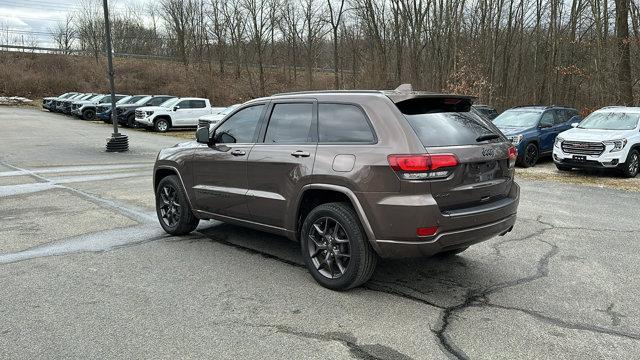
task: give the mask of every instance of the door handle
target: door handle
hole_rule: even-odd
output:
[[[309,157],[310,155],[310,153],[305,151],[298,150],[291,153],[291,155],[295,157]]]
[[[237,156],[242,156],[246,154],[247,153],[243,150],[235,149],[237,150],[232,150],[231,153],[232,155]]]

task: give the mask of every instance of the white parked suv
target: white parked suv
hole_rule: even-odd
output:
[[[235,104],[225,108],[224,108],[219,112],[205,115],[200,117],[198,121],[198,127],[206,125],[209,125],[211,131],[221,120],[222,120],[229,114],[234,110],[242,104]]]
[[[209,100],[202,98],[175,98],[167,101],[158,106],[141,107],[135,110],[135,120],[138,124],[147,128],[153,128],[155,131],[164,132],[173,127],[197,127],[199,118],[204,115],[219,112],[225,108],[212,108]]]
[[[563,132],[558,135],[555,142],[553,152],[553,159],[558,169],[562,171],[567,171],[573,168],[602,169],[618,169],[625,177],[636,177],[640,166],[640,107],[606,107],[594,112],[579,123],[571,124],[574,128]]]
[[[92,120],[95,118],[96,112],[98,106],[104,104],[111,103],[111,98],[110,94],[106,94],[102,95],[99,95],[86,100],[80,100],[74,101],[71,105],[71,114],[85,120]],[[125,97],[127,95],[117,94],[116,93],[115,98],[116,102]]]

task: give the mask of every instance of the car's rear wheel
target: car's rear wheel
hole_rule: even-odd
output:
[[[85,120],[93,120],[95,117],[95,110],[91,109],[85,109],[82,114],[82,118]]]
[[[565,165],[561,165],[556,163],[555,165],[558,170],[561,171],[571,171],[573,167]]]
[[[345,290],[362,285],[373,275],[377,261],[377,255],[372,248],[352,207],[345,203],[326,203],[318,206],[311,211],[305,219],[300,233],[302,256],[309,271],[314,278],[320,285],[333,290]]]
[[[640,167],[640,155],[638,151],[634,149],[629,152],[627,159],[623,166],[622,171],[623,176],[630,178],[636,177],[639,171]]]
[[[170,121],[164,118],[159,118],[161,119],[157,119],[154,123],[154,130],[160,132],[164,132],[168,131],[170,127]]]
[[[537,145],[534,143],[529,143],[525,148],[522,158],[519,165],[525,168],[532,167],[537,163],[539,156],[539,151]]]
[[[162,178],[157,187],[156,192],[156,208],[159,221],[163,229],[168,233],[172,235],[185,235],[195,230],[200,220],[194,216],[192,212],[184,189],[179,179],[175,174]]]

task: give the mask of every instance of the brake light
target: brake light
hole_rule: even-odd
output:
[[[422,237],[423,236],[431,236],[435,234],[437,232],[438,228],[437,226],[435,227],[425,227],[417,228],[416,232],[418,236]]]
[[[417,154],[415,155],[389,155],[388,160],[390,167],[398,173],[401,178],[408,180],[416,180],[438,178],[449,177],[451,168],[458,166],[458,160],[456,156],[452,154]]]
[[[512,168],[515,166],[516,161],[518,153],[516,148],[513,145],[509,147],[508,151],[509,163],[509,167]]]

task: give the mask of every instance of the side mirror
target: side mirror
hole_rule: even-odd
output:
[[[577,122],[573,122],[575,123],[571,123],[571,127],[575,128],[580,124]]]
[[[173,107],[173,111],[178,111],[176,110],[180,109],[180,106],[177,106],[177,105]]]
[[[540,123],[539,126],[539,128],[548,128],[552,127],[552,124],[544,123]]]
[[[210,140],[209,126],[205,126],[207,127],[201,127],[197,129],[196,134],[196,141],[199,143],[209,144]]]

